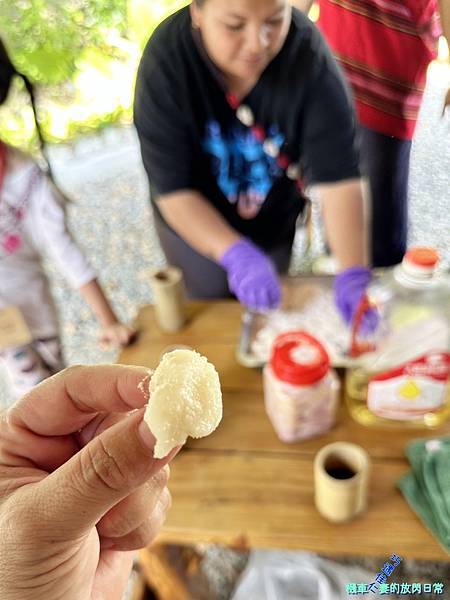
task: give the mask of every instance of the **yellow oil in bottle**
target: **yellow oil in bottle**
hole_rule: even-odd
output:
[[[379,322],[375,332],[373,348],[359,355],[358,360],[346,374],[345,395],[346,403],[351,416],[362,425],[404,428],[437,428],[450,417],[450,322],[449,281],[438,269],[439,255],[433,248],[412,248],[406,254],[401,264],[389,269],[377,280],[370,285],[367,294],[371,304],[379,310]]]
[[[450,416],[450,385],[447,383],[444,403],[437,409],[432,411],[426,412],[419,417],[414,419],[398,419],[386,418],[379,416],[370,410],[367,401],[369,380],[380,373],[374,372],[370,372],[363,368],[354,368],[348,370],[346,374],[345,385],[345,399],[347,407],[353,419],[366,426],[375,426],[399,428],[409,428],[413,429],[428,428],[432,429],[441,426]],[[414,384],[410,384],[414,393]]]

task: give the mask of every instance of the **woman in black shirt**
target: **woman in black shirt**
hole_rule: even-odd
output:
[[[351,100],[340,72],[318,30],[301,12],[291,8],[287,0],[196,0],[161,23],[153,34],[142,56],[136,87],[135,118],[144,163],[149,178],[157,231],[168,261],[183,268],[188,294],[198,298],[225,297],[232,291],[243,304],[258,309],[274,308],[281,299],[277,273],[288,269],[297,218],[304,208],[303,185],[315,186],[321,199],[328,241],[342,271],[337,280],[337,302],[342,314],[349,321],[370,278],[367,262],[362,194],[355,139],[355,122]]]

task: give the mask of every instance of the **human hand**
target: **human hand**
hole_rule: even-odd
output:
[[[116,322],[103,327],[99,339],[99,343],[101,347],[107,348],[112,346],[121,348],[128,345],[133,340],[136,335],[136,330],[129,326],[119,322]]]
[[[335,276],[334,284],[334,296],[336,307],[346,323],[350,325],[357,309],[361,301],[372,278],[371,270],[366,267],[360,266],[356,266],[347,269]],[[361,322],[361,333],[372,333],[376,328],[379,321],[378,313],[374,309],[369,309],[364,315]]]
[[[164,459],[153,459],[154,437],[143,420],[144,406],[148,400],[137,386],[149,374],[145,368],[119,365],[103,365],[90,367],[71,367],[44,381],[0,416],[0,598],[13,600],[121,600],[131,568],[133,550],[148,545],[161,527],[170,504],[170,495],[166,486],[169,475],[168,463],[180,448],[175,449]]]
[[[241,239],[226,250],[218,263],[227,271],[229,287],[241,303],[253,309],[264,310],[275,308],[281,301],[281,292],[277,273],[270,259],[256,246],[248,240]]]

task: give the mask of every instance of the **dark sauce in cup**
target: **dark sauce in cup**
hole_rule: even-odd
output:
[[[325,464],[325,470],[329,476],[335,479],[343,480],[350,479],[356,475],[355,470],[344,461],[342,459],[335,457],[329,457]]]

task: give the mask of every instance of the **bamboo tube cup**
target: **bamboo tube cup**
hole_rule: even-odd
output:
[[[363,448],[357,445],[345,442],[336,442],[323,447],[317,454],[314,461],[315,503],[317,509],[322,516],[335,523],[339,523],[348,521],[364,511],[367,507],[370,466],[369,456]]]
[[[182,272],[179,268],[173,266],[169,266],[153,273],[151,277],[151,285],[154,296],[154,306],[156,319],[159,325],[164,331],[173,332],[178,331],[184,324],[186,320],[185,300],[185,296]]]

